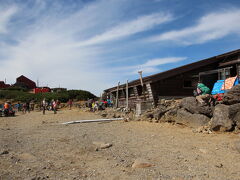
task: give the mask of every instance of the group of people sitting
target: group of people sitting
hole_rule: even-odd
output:
[[[94,112],[100,110],[104,110],[108,107],[112,107],[113,105],[110,99],[99,101],[101,102],[97,101],[92,100],[94,99],[89,99],[86,104],[86,108],[87,106],[90,110],[90,111]]]
[[[0,105],[0,115],[9,116],[14,116],[16,111],[18,112],[22,112],[24,113],[29,112],[34,110],[34,105],[35,105],[34,101],[26,101],[28,102],[21,103],[19,102],[15,104],[13,104],[10,102],[6,102],[2,105]]]
[[[15,111],[14,111],[11,103],[9,102],[5,102],[3,106],[1,104],[0,115],[1,116],[7,116],[5,117],[10,116],[15,116]]]

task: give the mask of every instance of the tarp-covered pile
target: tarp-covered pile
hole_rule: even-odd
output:
[[[231,77],[226,79],[225,81],[223,80],[219,80],[215,83],[211,93],[213,95],[224,93],[227,91],[225,90],[229,90],[234,86],[238,84],[239,84],[239,81],[236,75],[235,77]]]

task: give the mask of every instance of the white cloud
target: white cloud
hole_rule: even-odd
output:
[[[150,41],[167,41],[169,40],[188,45],[195,44],[199,44],[218,39],[226,36],[232,34],[240,34],[240,22],[239,24],[240,18],[240,9],[231,9],[227,11],[225,10],[213,13],[208,14],[204,16],[199,20],[195,26],[192,26],[184,29],[171,31],[149,38]]]
[[[178,62],[187,59],[184,57],[169,57],[165,58],[160,58],[148,60],[148,61],[140,66],[144,67],[158,66],[160,65],[172,63]]]
[[[140,16],[135,20],[126,22],[126,18],[122,18],[124,11],[118,8],[130,5],[126,1],[102,0],[83,5],[78,8],[66,9],[60,4],[50,7],[43,1],[37,1],[35,5],[31,7],[27,4],[17,4],[9,8],[8,16],[2,26],[2,32],[6,32],[6,24],[10,23],[11,27],[7,34],[3,39],[0,35],[0,78],[7,78],[8,83],[14,83],[16,77],[22,74],[35,81],[39,79],[40,85],[45,86],[56,87],[61,86],[69,88],[86,89],[98,95],[104,89],[109,87],[115,77],[116,73],[110,66],[106,65],[109,60],[108,56],[118,59],[119,57],[111,53],[111,43],[108,47],[94,46],[70,46],[74,44],[80,44],[84,42],[89,41],[88,45],[103,42],[114,40],[132,35],[136,33],[148,30],[170,19],[170,15],[153,14]],[[10,21],[12,16],[16,7],[18,16],[14,17],[14,21]],[[126,53],[126,57],[131,56]],[[132,19],[137,16],[133,16]],[[6,42],[5,38],[8,38]]]
[[[141,32],[148,30],[152,28],[157,25],[167,22],[171,21],[173,19],[171,15],[169,14],[156,13],[154,14],[141,16],[131,21],[122,23],[99,35],[97,35],[91,38],[76,45],[77,46],[93,45],[113,40],[116,40],[122,38]]]
[[[115,70],[125,72],[123,73],[132,74],[137,74],[137,72],[141,70],[142,71],[146,74],[154,73],[159,72],[161,70],[159,66],[163,65],[168,64],[179,62],[188,59],[185,57],[167,57],[165,58],[161,58],[151,59],[142,64],[135,65],[131,66],[127,66],[118,68],[115,68]]]
[[[17,8],[14,6],[11,7],[6,9],[0,9],[0,33],[6,33],[7,31],[7,27],[9,23],[9,22],[13,15],[17,12]]]

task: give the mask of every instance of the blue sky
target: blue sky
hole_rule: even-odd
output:
[[[234,0],[119,0],[24,0],[0,0],[0,80],[7,79],[7,83],[14,83],[16,77],[23,74],[35,81],[39,78],[40,86],[65,87],[69,89],[81,89],[88,90],[98,95],[105,89],[116,85],[118,81],[124,83],[138,78],[138,71],[143,70],[143,77],[209,57],[240,48],[240,0]]]

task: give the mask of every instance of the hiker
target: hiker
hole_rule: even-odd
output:
[[[61,102],[57,99],[56,101],[57,105],[57,108],[61,108],[60,107]]]
[[[27,107],[26,103],[23,103],[23,106],[22,111],[25,115],[26,111],[26,105]]]
[[[9,105],[8,116],[15,116],[15,110],[14,112],[13,107],[11,103],[9,103]]]
[[[94,112],[99,110],[99,105],[97,100],[96,103],[95,101],[92,105],[93,111]]]
[[[14,116],[15,115],[15,111],[14,111],[10,102],[6,102],[4,105],[4,111],[3,112],[5,116]]]
[[[4,107],[3,111],[5,116],[8,116],[9,114],[9,107],[10,107],[8,102],[6,102],[4,103]]]
[[[91,110],[93,112],[94,112],[95,102],[92,102],[91,107],[90,111]]]
[[[71,110],[73,102],[72,103],[72,99],[68,99],[70,100],[68,102],[69,110]]]
[[[92,111],[92,107],[93,99],[88,99],[87,104],[87,105],[89,109],[89,111]]]
[[[30,100],[30,110],[33,111],[34,111],[34,106],[35,104],[33,99],[31,102]]]
[[[212,93],[211,92],[209,88],[205,85],[202,83],[198,83],[197,87],[197,91],[198,95],[204,95]]]
[[[46,98],[44,98],[41,104],[43,112],[43,116],[45,113],[45,111],[47,107],[47,103],[45,99]]]
[[[211,94],[210,96],[211,91],[207,86],[202,83],[199,82],[197,86],[197,94],[196,99],[202,104],[206,103],[205,102],[209,103],[213,103],[211,96],[210,98]]]
[[[18,112],[22,111],[21,110],[21,105],[19,101],[16,106]]]
[[[108,107],[112,107],[112,103],[110,99],[108,97],[107,101],[107,105]]]
[[[55,102],[55,100],[53,98],[51,101],[51,106],[50,104],[51,110],[51,111],[55,110],[53,108],[53,102]]]
[[[55,115],[57,112],[57,103],[54,99],[52,102],[52,108],[54,112]]]
[[[29,114],[30,112],[30,104],[28,100],[26,103],[26,111],[24,112],[28,111]]]

